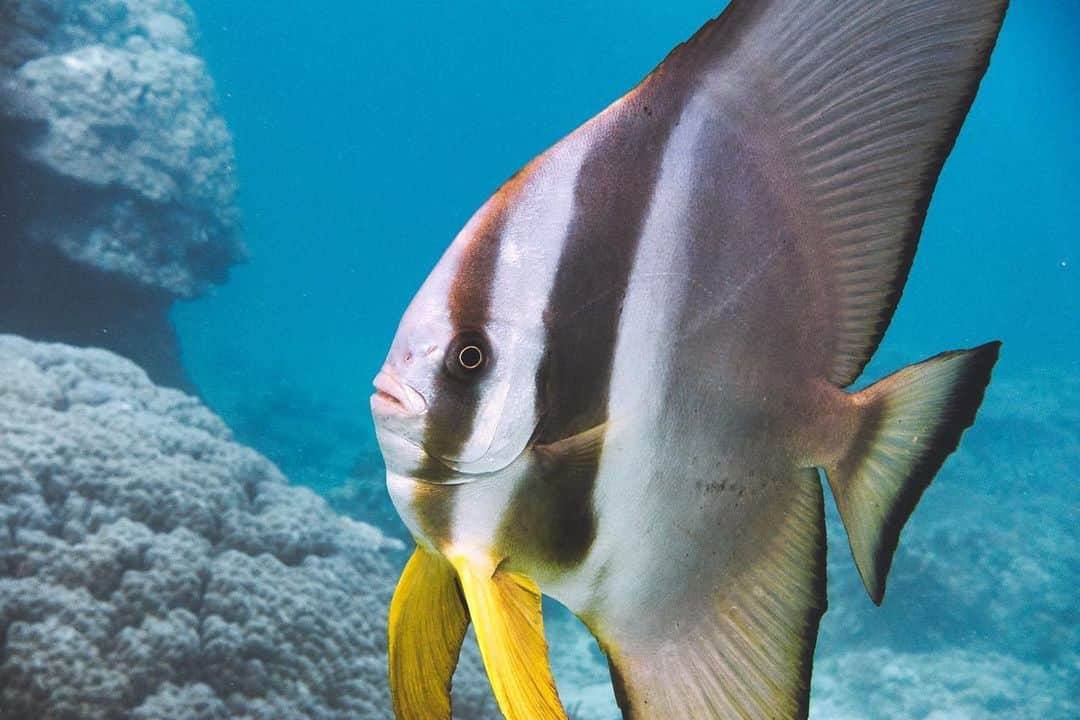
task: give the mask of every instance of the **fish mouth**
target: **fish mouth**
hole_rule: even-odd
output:
[[[416,417],[424,414],[428,408],[426,400],[418,391],[401,381],[391,373],[384,370],[378,373],[373,382],[376,391],[371,397],[372,412],[377,416]]]

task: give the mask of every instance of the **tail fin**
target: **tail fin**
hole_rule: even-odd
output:
[[[969,350],[948,352],[900,370],[853,396],[862,416],[847,454],[825,470],[844,524],[856,565],[871,599],[879,605],[884,595],[886,579],[901,530],[922,494],[948,456],[957,447],[963,431],[972,425],[999,352],[1000,342],[992,342]]]

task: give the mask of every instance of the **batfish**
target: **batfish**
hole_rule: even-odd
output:
[[[823,471],[839,509],[856,566],[872,601],[881,603],[897,538],[921,495],[974,418],[998,355],[998,342],[940,354],[850,393],[888,326],[907,277],[936,180],[984,74],[1005,13],[1006,0],[733,0],[724,12],[675,50],[633,90],[525,166],[495,192],[457,235],[405,312],[370,399],[393,503],[417,542],[389,607],[389,670],[395,713],[401,719],[450,719],[450,683],[467,627],[472,623],[497,703],[508,720],[565,719],[549,666],[541,616],[541,593],[557,599],[584,621],[609,659],[617,700],[626,718],[806,718],[818,622],[826,608]]]

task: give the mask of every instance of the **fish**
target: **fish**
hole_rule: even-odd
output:
[[[403,314],[370,401],[392,503],[416,542],[389,605],[389,678],[395,716],[404,720],[451,718],[450,681],[471,624],[499,710],[509,720],[567,718],[551,673],[540,602],[546,593],[580,617],[608,658],[615,697],[625,718],[806,718],[818,625],[826,607],[824,481],[831,487],[855,563],[871,601],[881,604],[898,539],[917,502],[977,414],[999,353],[999,341],[931,356],[857,390],[851,389],[881,341],[905,285],[935,184],[985,73],[1005,15],[1006,0],[734,0],[624,96],[534,159],[497,189],[454,238]]]

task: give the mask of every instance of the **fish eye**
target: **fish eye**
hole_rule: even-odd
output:
[[[459,378],[472,378],[477,376],[491,364],[491,356],[488,344],[483,334],[477,331],[465,331],[454,339],[447,353],[445,363],[447,371],[452,375]]]

